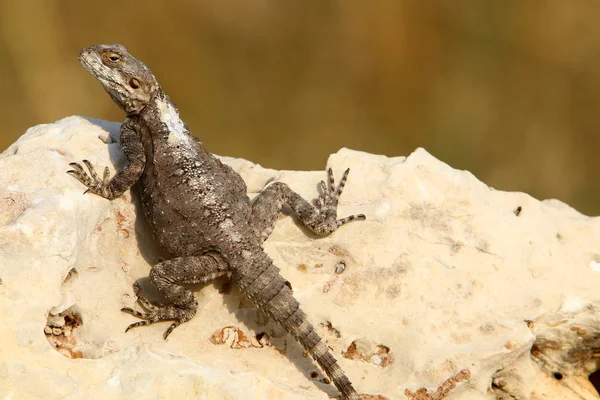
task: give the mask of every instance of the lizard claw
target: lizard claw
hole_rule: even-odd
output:
[[[131,324],[126,328],[125,332],[129,331],[132,328],[137,327],[135,326],[148,325],[152,323],[147,319],[147,315],[128,307],[121,308],[121,311],[128,313],[144,320],[140,321]]]
[[[87,168],[89,172],[85,171],[81,164],[73,162],[69,164],[73,169],[66,172],[73,176],[83,184],[89,188],[83,194],[90,192],[105,198],[109,199],[113,198],[112,192],[110,188],[110,173],[108,167],[105,167],[102,179],[97,174],[92,164],[87,159],[82,161]]]

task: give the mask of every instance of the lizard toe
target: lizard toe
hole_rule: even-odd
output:
[[[151,322],[147,320],[143,320],[131,324],[126,328],[125,332],[127,332],[131,329],[140,326],[144,326],[149,325],[153,322]]]

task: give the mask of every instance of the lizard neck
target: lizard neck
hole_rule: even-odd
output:
[[[205,159],[207,153],[200,140],[190,135],[188,128],[182,120],[176,107],[162,91],[158,90],[143,110],[137,116],[131,117],[133,125],[138,124],[138,129],[149,164],[162,163],[172,164],[182,163],[192,160]],[[145,171],[149,171],[154,167],[148,164]]]
[[[142,111],[140,115],[145,122],[153,142],[157,143],[157,141],[166,146],[178,149],[180,151],[184,151],[192,146],[193,140],[197,146],[199,141],[192,137],[186,124],[181,120],[177,107],[172,103],[167,95],[162,90],[158,90],[149,103]]]
[[[176,145],[183,146],[190,145],[191,138],[187,127],[180,118],[178,109],[175,106],[165,94],[163,93],[154,99],[156,107],[158,120],[166,126],[168,133],[167,142],[171,145]]]

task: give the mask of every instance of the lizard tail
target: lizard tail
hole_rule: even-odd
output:
[[[258,278],[242,289],[251,300],[269,316],[277,322],[301,344],[312,356],[342,394],[344,400],[359,400],[361,399],[337,361],[307,318],[306,314],[300,309],[300,305],[293,296],[291,291],[275,266],[271,264],[262,271]]]
[[[293,335],[300,333],[296,338],[318,363],[332,381],[336,387],[342,394],[344,399],[351,400],[359,400],[360,398],[356,391],[333,355],[309,322],[305,321],[295,333],[291,330],[287,330]],[[303,311],[297,310],[301,313]]]

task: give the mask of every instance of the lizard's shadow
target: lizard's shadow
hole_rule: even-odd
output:
[[[310,356],[305,356],[303,347],[288,333],[249,301],[236,285],[223,279],[219,279],[213,283],[190,285],[184,285],[196,294],[205,287],[214,284],[223,295],[223,301],[229,312],[233,313],[240,322],[247,326],[248,330],[255,332],[256,336],[267,334],[271,345],[263,347],[264,351],[276,351],[285,356],[301,372],[321,390],[333,397],[339,394],[333,385],[327,384],[320,381],[324,376],[317,364]],[[131,188],[131,194],[136,213],[135,230],[135,237],[140,254],[150,266],[170,257],[168,253],[162,251],[152,235],[151,230],[144,216],[141,203],[136,184]],[[126,161],[119,144],[120,124],[95,119],[83,116],[84,119],[108,132],[114,141],[108,144],[109,157],[112,164],[119,170],[124,166]],[[165,299],[151,282],[147,275],[137,280],[148,299],[154,301],[165,302]],[[293,211],[286,206],[282,212],[286,217],[291,217],[307,236],[314,238],[319,238],[303,226]],[[201,311],[194,318],[202,318]],[[222,327],[215,326],[215,331]],[[227,349],[235,352],[240,350]]]

